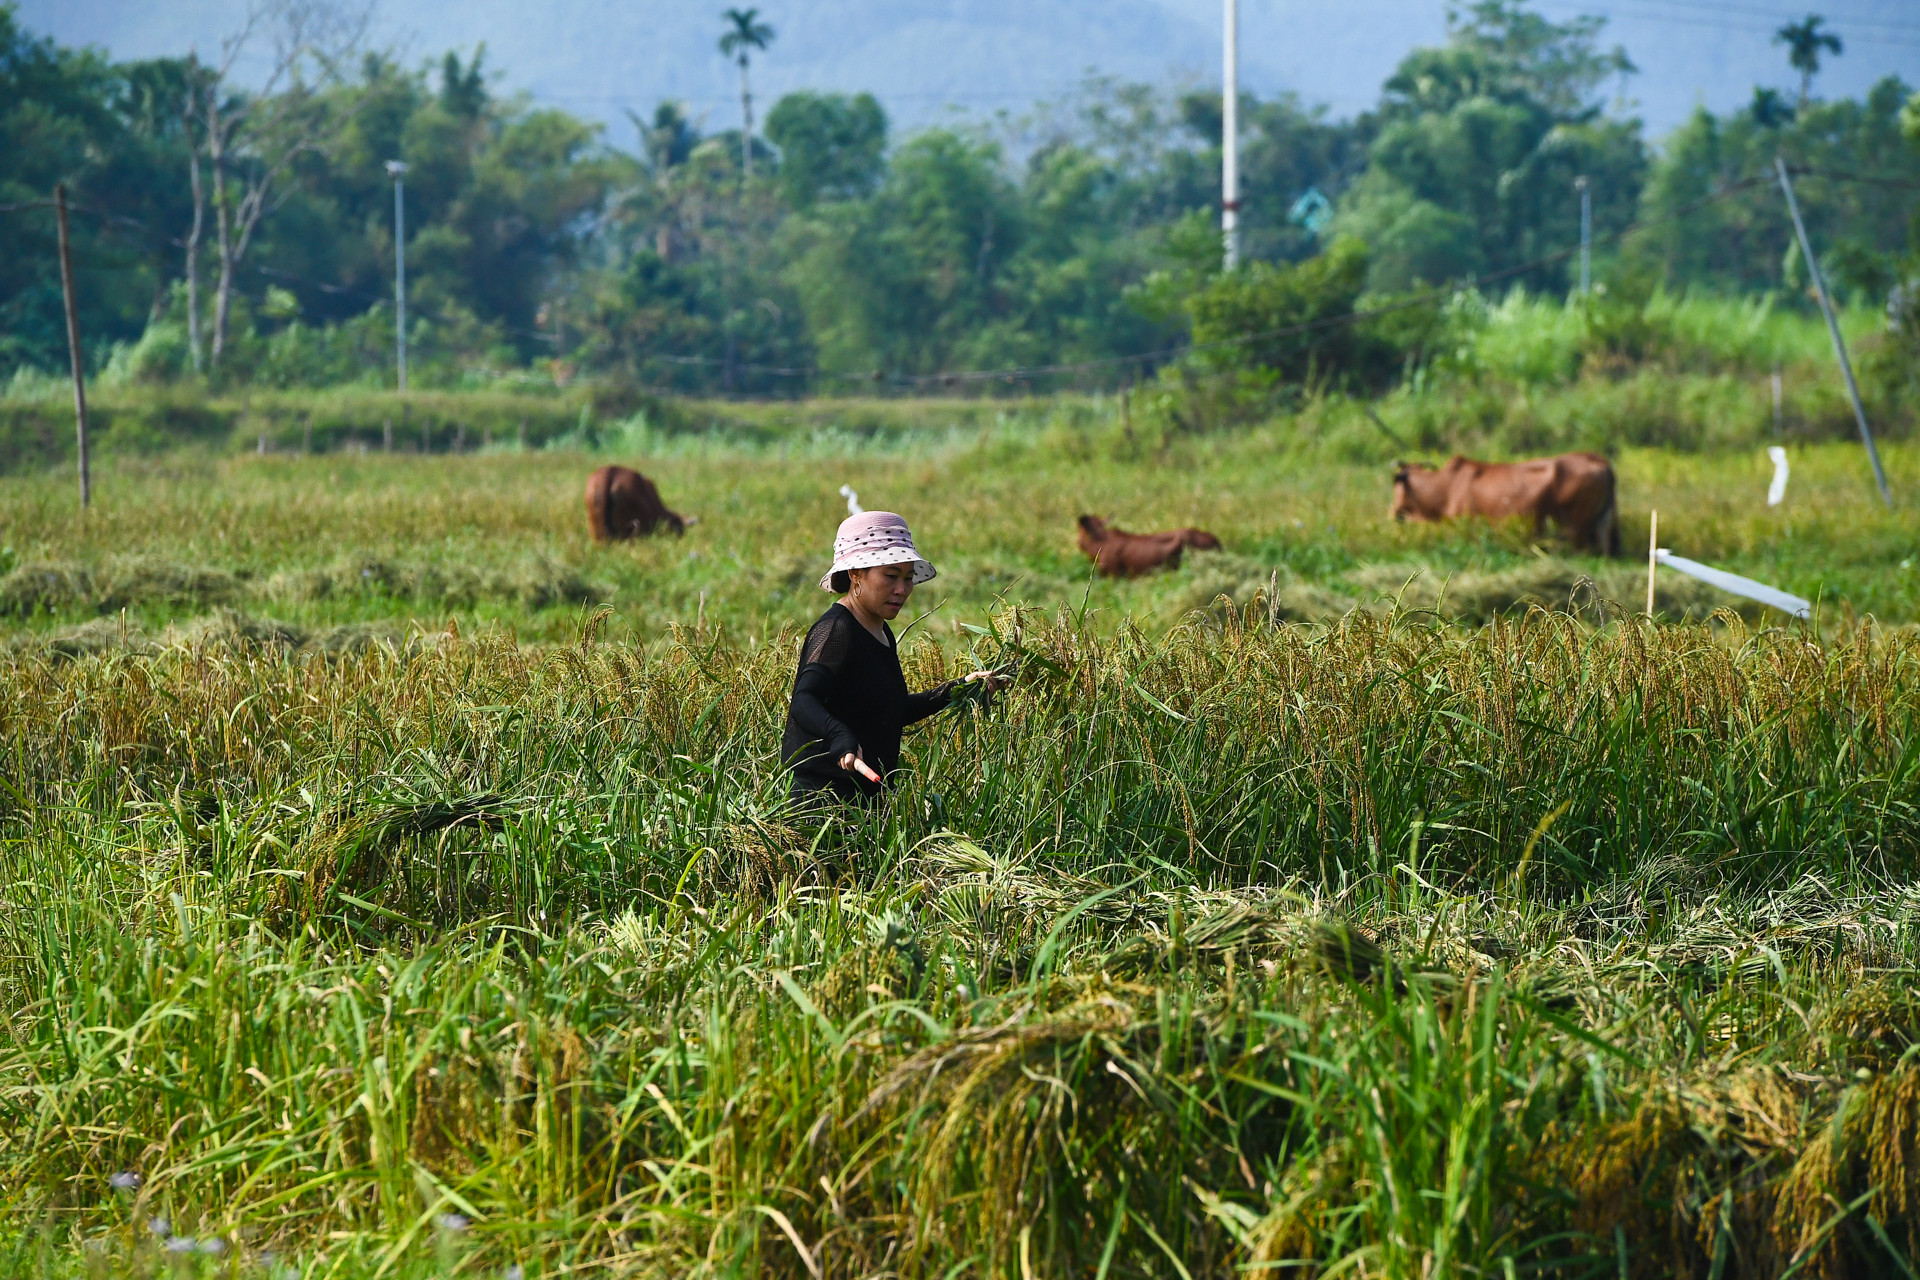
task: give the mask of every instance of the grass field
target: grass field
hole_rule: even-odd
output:
[[[307,629],[507,624],[525,639],[576,639],[584,614],[611,603],[608,637],[651,642],[672,622],[708,621],[744,644],[811,620],[825,599],[816,586],[850,483],[869,507],[904,511],[943,572],[915,601],[943,607],[923,626],[952,638],[995,606],[1084,604],[1109,629],[1124,620],[1161,631],[1225,593],[1244,605],[1260,589],[1291,619],[1320,620],[1359,606],[1432,608],[1471,623],[1530,600],[1564,608],[1580,579],[1593,578],[1602,597],[1643,605],[1647,510],[1663,510],[1663,545],[1820,600],[1824,618],[1869,615],[1895,623],[1920,617],[1914,518],[1881,509],[1858,445],[1808,442],[1792,446],[1793,480],[1782,507],[1764,506],[1771,468],[1760,445],[1690,453],[1629,447],[1619,451],[1625,562],[1577,562],[1515,529],[1396,526],[1385,518],[1395,447],[1352,409],[1336,407],[1233,435],[1141,439],[1108,403],[933,425],[892,436],[836,432],[829,424],[774,440],[610,431],[599,457],[558,450],[442,455],[167,455],[105,463],[95,508],[83,521],[58,473],[0,477],[0,610],[15,629],[43,635],[106,617],[115,635],[190,622],[217,606]],[[1199,524],[1223,538],[1225,555],[1194,554],[1181,572],[1124,584],[1093,583],[1073,539],[1074,517],[1089,510],[1135,530]],[[588,541],[581,495],[587,471],[612,458],[642,463],[672,506],[701,520],[688,535],[596,550]],[[1662,608],[1674,618],[1734,603],[1667,573]],[[1896,493],[1920,491],[1920,449],[1898,441],[1885,449]],[[1394,415],[1404,439],[1428,430],[1416,411]]]
[[[64,474],[0,478],[0,751],[0,1273],[33,1276],[1228,1276],[1894,1276],[1920,1257],[1920,669],[1914,553],[1920,449],[1887,448],[1898,511],[1881,509],[1857,446],[1796,443],[1788,503],[1769,511],[1759,448],[1620,453],[1627,560],[1568,558],[1512,529],[1398,527],[1384,520],[1392,446],[1336,406],[1229,436],[1132,438],[1110,407],[1084,405],[888,439],[818,430],[785,441],[630,433],[609,452],[119,458],[102,468],[95,511],[78,520]],[[941,604],[905,645],[916,685],[975,661],[1023,658],[1021,682],[993,708],[952,711],[909,739],[913,767],[884,812],[830,817],[790,807],[775,756],[797,628],[815,615],[842,483],[907,515],[941,572],[908,609]],[[1638,616],[1649,506],[1672,548],[1821,599],[1817,629],[1711,612],[1727,601],[1663,577],[1659,626]],[[638,460],[697,525],[684,539],[590,548],[578,496],[587,469]],[[1200,523],[1228,549],[1135,583],[1090,582],[1070,535],[1082,509],[1134,528]]]

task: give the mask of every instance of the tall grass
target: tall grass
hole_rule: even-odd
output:
[[[499,636],[325,655],[206,639],[76,661],[0,658],[7,787],[0,790],[1,1167],[15,1273],[290,1266],[302,1275],[573,1274],[1227,1275],[1246,1265],[1317,1274],[1888,1274],[1916,1252],[1914,935],[1920,658],[1909,635],[1862,629],[1821,647],[1803,633],[1584,625],[1540,613],[1471,634],[1362,616],[1323,630],[1272,626],[1260,606],[1160,635],[1005,613],[969,654],[926,639],[909,646],[915,684],[981,658],[1023,658],[1022,682],[993,709],[952,712],[913,740],[914,768],[882,813],[831,817],[789,806],[774,751],[795,634],[743,647],[695,627],[644,651],[600,638],[530,649]]]
[[[1468,294],[1454,303],[1450,319],[1463,343],[1444,364],[1453,371],[1528,387],[1571,383],[1596,357],[1606,357],[1610,344],[1631,343],[1631,349],[1614,351],[1633,365],[1753,376],[1780,367],[1804,374],[1828,369],[1833,359],[1828,335],[1817,313],[1807,309],[1793,310],[1775,295],[1724,297],[1690,291],[1675,294],[1658,289],[1645,299],[1609,299],[1603,288],[1592,301],[1564,301],[1515,290],[1493,303]],[[1843,331],[1853,348],[1877,338],[1885,330],[1885,315],[1863,306],[1843,313]]]

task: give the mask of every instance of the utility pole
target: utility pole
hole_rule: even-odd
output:
[[[1584,297],[1590,293],[1591,283],[1591,264],[1590,260],[1591,238],[1591,194],[1589,179],[1583,175],[1576,179],[1575,186],[1580,198],[1580,259],[1579,292]]]
[[[396,343],[397,389],[403,394],[407,389],[405,302],[406,294],[405,271],[404,179],[409,167],[404,161],[391,160],[385,163],[386,171],[393,177],[395,206],[396,310]]]
[[[1236,268],[1239,257],[1239,213],[1238,136],[1238,0],[1224,0],[1224,58],[1222,146],[1222,224],[1224,268],[1229,271]]]
[[[1834,350],[1850,395],[1858,429],[1868,454],[1883,501],[1891,509],[1893,504],[1887,479],[1865,415],[1863,405],[1841,332],[1823,277],[1811,248],[1784,159],[1776,155],[1776,169],[1788,206],[1802,255],[1816,289],[1817,297],[1825,318]]]
[[[59,252],[76,413],[80,504],[83,511],[90,505],[90,476],[87,417],[84,384],[84,368],[71,259],[66,186],[57,183],[55,193]]]

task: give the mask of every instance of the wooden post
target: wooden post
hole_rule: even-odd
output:
[[[1784,160],[1776,155],[1776,167],[1780,183],[1786,198],[1799,245],[1828,327],[1832,344],[1850,396],[1859,432],[1866,448],[1883,500],[1890,510],[1893,505],[1888,484],[1875,442],[1868,425],[1856,381],[1830,298],[1817,262],[1814,257]]]
[[[1650,512],[1650,534],[1648,560],[1647,591],[1647,603],[1646,612],[1650,620],[1653,618],[1655,607],[1655,585],[1657,561],[1657,531],[1658,523],[1657,509]]]
[[[84,368],[70,251],[66,189],[64,184],[57,184],[55,190],[58,242],[76,414],[80,506],[85,510],[90,505],[90,470],[87,413],[84,386]]]

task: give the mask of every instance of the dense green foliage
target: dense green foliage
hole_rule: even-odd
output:
[[[585,374],[691,391],[767,394],[996,386],[954,372],[1066,364],[1041,387],[1125,385],[1153,372],[1186,339],[1287,314],[1336,315],[1368,299],[1490,274],[1481,292],[1566,290],[1579,218],[1574,179],[1590,180],[1602,283],[1643,301],[1655,289],[1778,292],[1800,307],[1806,278],[1766,171],[1776,152],[1804,170],[1801,196],[1823,261],[1848,299],[1877,308],[1904,275],[1920,150],[1899,138],[1908,87],[1888,79],[1861,101],[1789,103],[1769,91],[1727,117],[1702,112],[1656,148],[1603,90],[1632,68],[1592,19],[1552,22],[1509,0],[1486,0],[1458,11],[1445,46],[1414,51],[1386,83],[1378,109],[1338,122],[1287,97],[1244,104],[1245,249],[1269,284],[1343,237],[1355,247],[1263,297],[1258,283],[1206,295],[1217,269],[1218,99],[1092,80],[1077,97],[1000,124],[936,128],[896,139],[872,97],[806,91],[773,104],[748,178],[738,130],[705,137],[675,103],[639,120],[630,152],[596,126],[492,91],[483,49],[410,71],[384,55],[316,41],[300,75],[264,98],[236,90],[195,59],[118,64],[36,38],[0,9],[0,219],[14,252],[0,268],[0,371],[58,368],[63,346],[47,194],[59,179],[73,186],[88,357],[153,382],[180,380],[194,367],[181,247],[191,236],[193,155],[207,190],[199,251],[201,347],[209,346],[215,216],[265,193],[258,228],[236,242],[230,332],[204,362],[216,384],[288,387],[391,380],[393,210],[386,160],[405,159],[414,383],[447,388],[529,368],[560,384]],[[1253,348],[1243,364],[1360,387],[1422,369],[1435,349],[1426,319],[1302,352]],[[214,163],[215,121],[228,152]]]
[[[1696,281],[1730,291],[1784,287],[1796,293],[1810,288],[1783,200],[1776,198],[1771,169],[1776,154],[1809,172],[1796,183],[1808,227],[1828,274],[1842,296],[1880,303],[1902,276],[1901,235],[1915,228],[1920,188],[1920,150],[1901,141],[1901,114],[1909,90],[1886,80],[1861,101],[1815,102],[1785,115],[1761,96],[1746,111],[1719,118],[1702,110],[1666,140],[1665,162],[1652,171],[1643,201],[1647,218],[1672,220],[1646,230],[1634,248],[1670,278]],[[1728,200],[1683,217],[1683,210],[1744,180],[1758,180],[1751,198]]]
[[[54,224],[46,205],[57,182],[68,182],[77,205],[111,214],[110,218],[82,214],[74,220],[77,290],[98,339],[138,337],[181,267],[167,236],[188,217],[184,151],[176,143],[184,86],[178,66],[167,63],[111,64],[96,52],[68,50],[21,29],[11,4],[0,4],[0,206],[0,237],[8,246],[0,259],[0,375],[24,365],[45,369],[63,368],[66,349]],[[138,219],[137,229],[117,220]]]
[[[1576,179],[1585,175],[1597,196],[1593,221],[1597,235],[1617,230],[1632,219],[1648,156],[1636,121],[1604,118],[1593,96],[1607,75],[1631,69],[1623,52],[1601,53],[1593,44],[1601,21],[1584,18],[1562,27],[1508,4],[1473,5],[1456,18],[1448,47],[1415,51],[1387,82],[1367,169],[1344,204],[1338,225],[1373,248],[1372,282],[1376,288],[1404,289],[1533,263],[1578,240],[1578,202],[1568,198]],[[1565,263],[1555,261],[1517,273],[1531,284],[1565,288]]]

